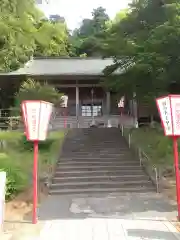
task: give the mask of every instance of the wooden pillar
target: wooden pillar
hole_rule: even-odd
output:
[[[106,112],[108,116],[110,113],[111,99],[111,95],[109,91],[107,91],[106,94]]]
[[[79,87],[77,83],[76,85],[76,116],[78,119],[79,115]]]
[[[133,108],[134,120],[134,124],[135,128],[138,128],[138,107],[136,97],[136,93],[133,93]]]

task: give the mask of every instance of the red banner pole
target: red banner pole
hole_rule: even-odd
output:
[[[34,158],[33,175],[33,210],[32,223],[35,224],[37,223],[37,212],[38,196],[38,191],[37,193],[38,189],[38,141],[34,141]]]
[[[178,220],[180,220],[180,180],[179,169],[178,148],[177,138],[175,135],[173,138],[173,145],[174,161],[175,170],[176,178],[176,186],[177,200],[177,204],[178,216]]]

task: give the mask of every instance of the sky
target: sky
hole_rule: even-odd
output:
[[[114,18],[116,14],[118,11],[127,7],[129,2],[132,2],[129,0],[49,0],[49,5],[45,4],[41,5],[41,9],[46,15],[55,14],[59,14],[60,16],[65,17],[67,24],[69,29],[74,29],[80,25],[81,21],[85,18],[91,18],[91,12],[96,8],[100,6],[104,7],[107,11],[107,12],[110,17],[110,18]]]

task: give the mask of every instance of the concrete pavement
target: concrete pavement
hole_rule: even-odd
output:
[[[176,229],[168,220],[174,219],[176,216],[176,203],[170,203],[162,194],[150,193],[142,194],[132,193],[120,195],[114,194],[90,196],[49,196],[39,209],[39,219],[45,223],[40,239],[43,240],[51,239],[56,240],[102,240],[150,240],[175,240],[180,239],[180,234]]]
[[[39,239],[46,240],[52,239],[55,240],[102,240],[145,240],[175,240],[180,239],[180,236],[176,229],[167,221],[139,220],[118,219],[112,218],[113,219],[99,218],[86,218],[88,219],[72,220],[60,220],[49,222],[45,225],[44,229],[41,233],[41,238]]]

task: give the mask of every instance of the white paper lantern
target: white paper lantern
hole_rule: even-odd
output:
[[[68,101],[68,96],[67,95],[63,95],[61,98],[62,101],[61,106],[63,107],[67,107]]]
[[[165,135],[170,136],[180,136],[180,95],[170,95],[156,99],[157,106],[159,111],[161,120],[164,130]]]
[[[26,131],[26,134],[27,140],[34,141],[42,141],[46,139],[47,135],[48,127],[51,115],[52,114],[53,104],[44,101],[40,101],[36,100],[38,101],[23,101],[21,106],[22,108],[23,117]]]
[[[124,95],[120,100],[118,104],[119,109],[120,107],[123,108],[124,108]]]

